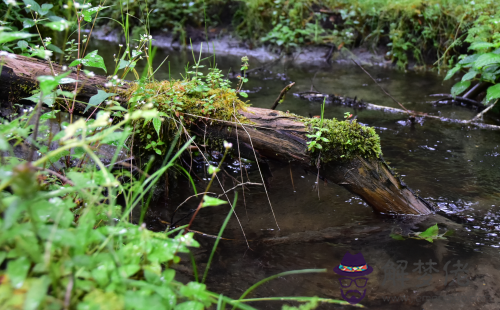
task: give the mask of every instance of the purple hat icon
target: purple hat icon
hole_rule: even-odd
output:
[[[338,274],[344,276],[353,277],[364,276],[372,273],[373,269],[371,266],[368,266],[361,252],[353,255],[347,251],[342,260],[340,265],[334,267],[333,271]]]

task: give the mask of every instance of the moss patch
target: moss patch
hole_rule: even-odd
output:
[[[173,130],[177,131],[177,126],[173,123],[176,119],[181,120],[185,123],[197,122],[201,120],[205,117],[210,118],[210,121],[216,120],[227,121],[234,121],[234,110],[240,122],[246,123],[250,122],[245,117],[238,113],[239,110],[243,110],[249,105],[239,99],[235,90],[228,87],[223,88],[209,87],[194,80],[187,80],[157,81],[151,83],[131,85],[126,95],[129,99],[130,109],[139,109],[148,104],[157,109],[160,113],[162,123],[160,135],[156,130],[152,121],[144,123],[136,123],[135,126],[140,130],[135,132],[146,148],[151,140],[157,140],[156,143],[161,142],[165,143],[156,148],[162,151],[167,148],[168,142],[174,135]]]
[[[351,122],[347,120],[341,121],[334,119],[324,119],[322,128],[328,129],[321,134],[331,142],[320,142],[323,149],[312,149],[311,152],[313,155],[321,152],[321,161],[324,163],[334,160],[349,160],[356,156],[360,156],[367,158],[379,157],[382,153],[381,151],[380,138],[373,128],[361,125],[355,120]],[[309,128],[309,132],[314,134],[317,130],[313,127],[319,127],[321,120],[316,118],[304,120],[304,122]]]

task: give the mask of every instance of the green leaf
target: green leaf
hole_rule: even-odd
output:
[[[208,169],[207,169],[209,174],[211,174],[216,173],[220,171],[220,169],[212,165],[209,165]]]
[[[39,14],[43,16],[46,15],[53,6],[52,4],[45,3],[44,5],[43,3],[39,12]]]
[[[391,232],[390,237],[396,240],[405,240],[405,239],[402,235],[398,234],[392,234]]]
[[[476,50],[484,49],[494,47],[494,44],[487,42],[473,42],[469,48],[469,49]]]
[[[40,76],[36,79],[41,82],[40,83],[40,87],[41,91],[45,94],[48,94],[53,90],[60,84],[64,84],[64,79],[62,83],[60,81],[71,73],[71,71],[66,71],[68,72],[63,73],[60,75],[55,77],[53,76]]]
[[[443,79],[446,80],[447,80],[451,78],[455,73],[461,69],[461,66],[458,65],[456,66],[450,70],[448,72],[445,78]]]
[[[495,99],[496,99],[500,98],[500,84],[495,84],[497,85],[491,86],[487,89],[486,101],[489,102]]]
[[[462,81],[467,81],[473,79],[478,73],[478,72],[472,69],[462,77]]]
[[[82,13],[85,21],[90,22],[92,21],[92,15],[96,14],[99,11],[105,8],[107,8],[110,6],[106,6],[104,7],[99,6],[97,7],[93,7],[88,9],[84,9]]]
[[[28,292],[26,298],[24,305],[24,310],[34,310],[39,309],[40,304],[44,299],[47,294],[50,282],[50,278],[45,275],[37,279],[33,279]]]
[[[452,87],[451,92],[452,96],[454,96],[454,97],[461,94],[462,93],[470,86],[471,82],[469,81],[462,81],[457,83]]]
[[[242,91],[238,92],[239,95],[245,98],[248,98],[248,94],[245,92],[240,92]]]
[[[81,63],[86,66],[100,68],[107,72],[104,62],[103,58],[99,55],[97,54],[99,50],[95,50],[85,56],[83,59],[79,60],[78,59],[74,61],[70,64],[70,66],[74,66],[80,63]],[[80,61],[77,63],[75,62]]]
[[[31,263],[26,257],[22,256],[15,260],[9,261],[7,268],[7,274],[13,287],[20,288],[23,284],[25,280],[29,270]]]
[[[45,104],[50,107],[52,107],[55,101],[55,97],[53,92],[51,92],[43,96],[42,101]],[[38,92],[29,97],[25,98],[22,99],[27,100],[29,100],[35,103],[38,103],[42,94],[42,92]]]
[[[31,10],[36,12],[40,14],[41,12],[41,8],[37,2],[33,0],[23,0],[23,1],[26,5],[30,5],[31,6],[30,8]]]
[[[89,102],[87,106],[84,111],[85,114],[91,106],[96,106],[100,104],[105,100],[110,97],[117,94],[113,93],[108,93],[102,90],[98,90],[98,93],[90,98]]]
[[[212,197],[208,196],[205,196],[203,202],[202,207],[217,206],[224,204],[228,203],[227,202],[219,199],[217,198]]]
[[[460,60],[458,64],[463,65],[467,65],[472,63],[476,61],[480,55],[478,54],[474,54],[469,56],[468,56],[461,60]]]
[[[17,46],[22,50],[23,50],[23,51],[27,49],[29,45],[27,44],[29,43],[23,40],[21,40],[17,42]]]
[[[435,224],[427,229],[423,232],[421,232],[418,236],[425,239],[425,238],[429,238],[436,237],[438,234],[439,230],[437,224]]]
[[[201,310],[205,309],[204,304],[197,301],[188,301],[176,305],[174,309],[175,310]]]
[[[0,31],[0,44],[1,44],[12,41],[19,40],[31,37],[36,36],[35,34],[31,34],[23,32],[10,32]]]
[[[160,137],[161,120],[160,118],[156,117],[152,119],[152,122],[156,132],[157,132],[158,137]]]
[[[69,27],[73,24],[65,20],[61,20],[61,21],[50,22],[43,25],[53,30],[58,31],[63,31],[69,28]]]
[[[31,19],[26,18],[22,19],[23,21],[23,29],[30,28],[34,26],[35,24],[35,22]]]
[[[475,68],[479,69],[492,64],[500,63],[500,54],[491,53],[487,53],[480,56],[479,57],[474,63],[474,68]]]

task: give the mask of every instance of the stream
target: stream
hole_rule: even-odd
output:
[[[326,298],[342,299],[339,278],[333,271],[347,252],[361,253],[373,272],[367,276],[366,295],[360,303],[371,309],[498,309],[500,301],[500,260],[499,256],[500,206],[500,136],[498,132],[434,120],[423,119],[414,125],[407,124],[405,115],[372,110],[355,110],[351,107],[326,105],[325,118],[343,118],[346,111],[358,116],[357,121],[374,127],[380,136],[384,159],[402,175],[406,183],[422,197],[440,207],[454,222],[437,215],[422,217],[394,217],[376,213],[362,200],[341,187],[321,180],[316,184],[317,176],[293,164],[271,161],[261,168],[269,198],[262,186],[249,185],[244,193],[239,189],[236,210],[241,226],[233,215],[223,235],[230,240],[221,240],[206,281],[209,289],[237,299],[250,286],[264,278],[290,270],[326,268],[326,273],[292,275],[277,278],[257,288],[248,298],[290,296],[315,296]],[[292,93],[311,90],[312,78],[317,91],[357,98],[373,104],[397,107],[364,72],[354,65],[336,63],[317,65],[297,64],[283,60],[261,72],[250,75],[244,90],[248,91],[250,103],[256,107],[270,108],[281,90],[292,81],[296,83],[278,109],[305,116],[320,115],[320,103],[298,99]],[[426,96],[435,93],[448,93],[454,81],[443,81],[443,77],[431,72],[403,72],[374,66],[365,68],[383,87],[409,109],[457,119],[470,119],[478,113],[474,109],[455,105],[433,104],[435,98]],[[168,54],[167,60],[156,75],[156,79],[180,78],[188,61],[193,64],[191,52],[158,50],[154,62],[156,68]],[[167,215],[194,192],[187,180],[179,177],[170,194],[169,203],[152,206],[150,224],[154,227],[157,219],[170,221]],[[191,229],[216,236],[230,209],[227,205],[202,209]],[[226,190],[235,185],[230,176],[261,184],[261,175],[251,157],[241,173],[238,161],[231,162],[225,167],[228,172],[221,181]],[[438,222],[441,233],[453,227],[455,234],[432,243],[416,239],[396,240],[390,237],[391,232],[422,231]],[[215,239],[199,235],[197,239],[202,247],[193,250],[199,273],[203,273]],[[216,65],[224,72],[239,71],[241,57],[215,57]],[[177,278],[182,281],[193,281],[193,268],[187,255],[177,267]],[[251,302],[258,309],[281,309],[282,301]],[[205,190],[207,177],[203,166],[196,171],[202,180],[194,179],[199,193]],[[197,206],[199,199],[190,199],[175,217],[179,219]],[[118,49],[115,43],[96,41],[96,47],[105,45],[109,60]],[[323,304],[317,309],[352,308],[331,304]],[[258,59],[250,58],[250,69],[262,66]],[[215,181],[210,191],[223,192]],[[289,243],[285,237],[300,234]],[[492,124],[497,121],[486,116],[485,121]],[[274,242],[284,236],[284,242]],[[231,79],[234,88],[237,79]],[[189,218],[179,224],[186,224]]]

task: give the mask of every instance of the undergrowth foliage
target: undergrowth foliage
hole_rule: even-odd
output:
[[[81,1],[38,4],[35,0],[25,0],[21,3],[3,1],[2,7],[6,12],[0,27],[0,70],[8,58],[20,57],[13,53],[47,60],[52,74],[38,77],[37,88],[27,100],[34,102],[36,107],[17,106],[17,112],[0,122],[0,309],[203,309],[207,307],[253,309],[244,298],[258,286],[277,277],[295,274],[326,272],[323,268],[289,271],[264,279],[250,287],[237,301],[210,291],[204,285],[217,244],[217,240],[200,282],[194,262],[192,281],[185,283],[177,282],[172,265],[180,262],[179,254],[198,246],[189,228],[200,208],[220,206],[227,202],[204,194],[189,225],[170,227],[164,232],[149,231],[143,221],[154,188],[160,179],[176,167],[176,161],[192,142],[193,138],[181,139],[185,125],[200,116],[223,120],[231,118],[238,109],[244,109],[245,105],[238,96],[247,97],[241,89],[247,78],[240,75],[238,85],[233,89],[214,65],[203,74],[200,57],[182,80],[157,82],[154,78],[152,38],[147,18],[136,41],[130,37],[129,15],[123,13],[115,21],[122,29],[126,40],[115,59],[115,69],[107,68],[98,50],[86,50],[100,12],[107,8],[105,1],[93,2]],[[81,76],[94,77],[91,68],[111,74],[88,103],[77,100],[78,93],[71,89],[82,89]],[[137,168],[132,160],[134,138],[144,141],[143,146],[162,156],[159,170],[151,171],[153,159]],[[337,300],[306,297],[277,297],[264,300],[291,300],[308,303],[306,307],[313,308],[320,302],[347,304]],[[119,90],[128,83],[123,79],[130,72],[137,78],[127,95]],[[218,168],[209,165],[208,172],[212,177],[207,192],[220,169],[221,161]],[[233,213],[237,194],[219,234],[219,239]],[[75,104],[85,105],[85,118],[76,114]],[[141,61],[145,63],[144,72],[138,72],[135,67]],[[248,58],[242,57],[242,72],[248,68]],[[141,218],[132,217],[132,211],[140,208]],[[224,142],[224,159],[232,146]],[[57,61],[64,65],[60,72],[54,69]],[[71,78],[69,67],[73,67],[77,78]],[[41,35],[55,32],[54,38]],[[126,169],[118,168],[125,162]],[[100,152],[107,145],[108,151]]]

